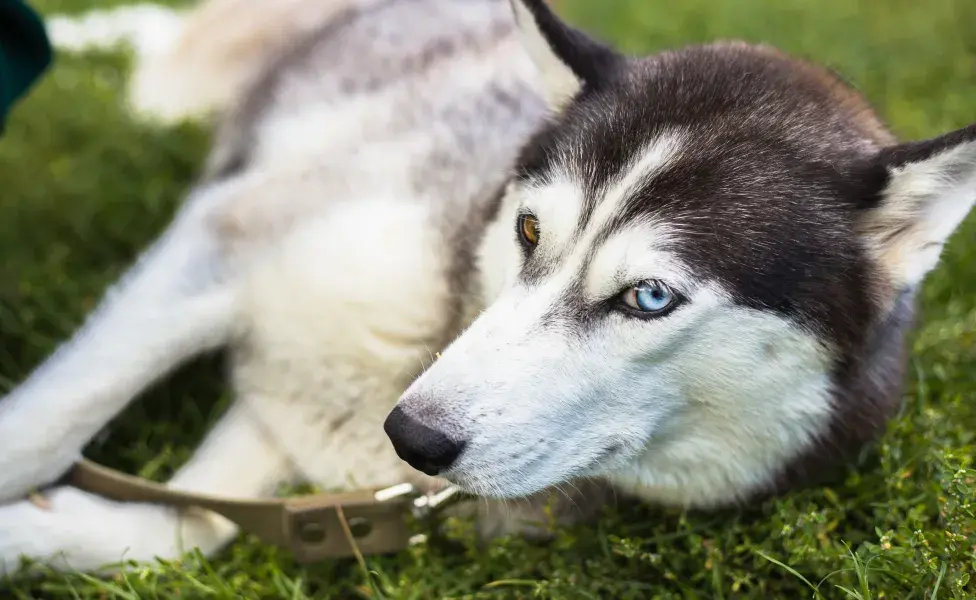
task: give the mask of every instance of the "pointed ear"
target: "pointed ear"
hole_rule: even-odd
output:
[[[608,47],[562,21],[553,13],[544,0],[511,0],[522,42],[528,53],[539,69],[549,105],[555,110],[561,109],[586,85],[597,86],[611,75],[624,61],[624,57]]]
[[[881,261],[898,283],[907,286],[916,286],[937,265],[944,244],[969,213],[976,199],[976,124],[930,140],[902,144],[882,150],[875,159],[874,170],[882,178],[881,192],[875,204],[868,209],[862,225],[870,247],[877,251]]]

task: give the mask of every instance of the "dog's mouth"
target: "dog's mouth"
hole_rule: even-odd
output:
[[[466,493],[478,496],[498,498],[515,498],[524,497],[554,486],[576,479],[605,476],[623,465],[633,454],[627,445],[613,441],[590,460],[580,465],[559,464],[555,453],[540,454],[516,466],[502,467],[491,461],[479,461],[479,465],[468,467],[459,464],[439,476]]]
[[[622,443],[613,443],[601,452],[599,456],[590,463],[586,470],[591,471],[605,471],[609,465],[615,465],[618,461],[622,461],[628,452]]]
[[[625,444],[620,442],[615,442],[606,447],[601,453],[580,470],[578,476],[584,478],[601,477],[605,477],[622,468],[637,454],[637,451]]]

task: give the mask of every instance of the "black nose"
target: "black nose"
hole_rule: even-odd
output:
[[[450,467],[455,461],[464,449],[465,443],[452,440],[444,434],[407,415],[398,405],[391,411],[384,424],[384,429],[391,441],[398,456],[414,468],[428,475],[434,476]]]

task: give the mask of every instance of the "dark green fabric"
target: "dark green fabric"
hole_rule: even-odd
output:
[[[52,50],[41,18],[23,0],[0,0],[0,131],[2,131],[7,115],[11,108],[28,90],[46,69],[52,60]]]

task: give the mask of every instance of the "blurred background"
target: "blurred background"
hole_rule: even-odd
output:
[[[105,584],[74,576],[54,576],[35,584],[0,588],[0,593],[28,597],[159,597],[622,598],[931,598],[976,598],[976,527],[973,458],[976,448],[976,214],[947,247],[943,264],[926,285],[905,412],[866,465],[839,488],[798,493],[749,511],[707,515],[688,515],[619,503],[596,527],[564,532],[549,546],[508,539],[477,550],[464,523],[453,524],[449,545],[418,548],[400,556],[370,559],[371,576],[345,561],[299,569],[278,551],[245,539],[212,564],[198,559],[185,568],[162,567],[138,578]],[[0,149],[0,386],[8,390],[72,331],[106,287],[165,224],[202,165],[210,132],[199,126],[152,128],[129,119],[121,108],[129,57],[122,52],[58,53],[53,69],[11,115]],[[635,54],[726,37],[765,42],[832,67],[861,90],[900,137],[928,137],[976,121],[976,0],[552,0],[555,7],[573,23]],[[131,409],[87,450],[92,459],[158,480],[180,463],[224,404],[218,357],[186,369]],[[127,4],[125,0],[34,0],[31,4],[47,16]]]

